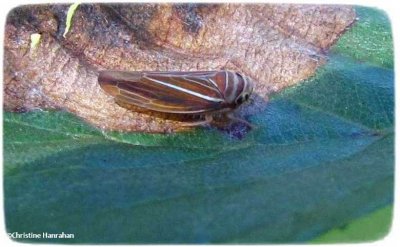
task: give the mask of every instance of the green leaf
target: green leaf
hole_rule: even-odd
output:
[[[227,243],[301,242],[310,240],[333,228],[342,226],[377,209],[390,205],[393,201],[393,138],[394,104],[392,54],[380,55],[392,42],[384,43],[374,40],[354,46],[353,41],[352,30],[342,37],[326,65],[319,69],[316,75],[297,86],[274,95],[264,111],[251,116],[249,120],[257,127],[241,139],[235,138],[226,133],[214,129],[200,128],[190,132],[169,135],[157,134],[106,132],[93,128],[67,112],[43,111],[23,113],[4,113],[4,185],[6,226],[8,232],[57,233],[74,233],[75,239],[18,239],[19,241],[97,243]],[[374,24],[387,17],[373,9],[357,8],[358,15],[372,16],[368,19],[360,18],[353,31],[371,24],[372,32],[382,27]],[[374,55],[357,56],[366,52],[379,52]],[[379,49],[369,49],[371,42],[377,47],[386,46]],[[356,51],[342,50],[344,46],[350,46]],[[390,33],[388,26],[384,25],[384,31]]]
[[[337,44],[332,50],[337,53],[347,56],[364,63],[372,64],[390,69],[393,69],[393,65],[394,61],[393,56],[393,44],[390,21],[386,14],[381,10],[363,7],[356,7],[358,21],[345,35],[341,37]]]
[[[350,242],[371,241],[382,238],[389,232],[390,228],[390,223],[392,219],[393,206],[387,206],[359,219],[354,220],[354,221],[347,225],[341,226],[340,228],[334,229],[325,234],[322,235],[311,242],[313,243],[329,243]]]

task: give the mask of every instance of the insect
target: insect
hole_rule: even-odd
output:
[[[181,123],[185,126],[194,126],[208,124],[214,121],[216,115],[222,115],[227,118],[251,126],[247,121],[237,118],[233,116],[233,110],[248,100],[253,90],[254,83],[251,79],[239,73],[231,71],[222,70],[219,71],[177,72],[149,72],[101,71],[98,78],[98,82],[104,91],[114,97],[117,103],[124,105],[132,105],[147,110],[162,113],[197,116],[198,114],[203,118],[199,121]]]

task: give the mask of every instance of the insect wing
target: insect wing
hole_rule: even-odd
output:
[[[99,82],[103,89],[120,101],[147,109],[160,112],[189,114],[192,113],[200,113],[218,110],[224,108],[224,98],[214,78],[219,72],[132,72],[110,71],[101,71],[99,77]]]

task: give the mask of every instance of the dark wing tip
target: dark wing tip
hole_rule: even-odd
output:
[[[116,83],[117,78],[114,71],[100,71],[99,74],[98,78],[98,82],[101,86],[103,85],[107,85],[111,83],[115,85]]]
[[[102,89],[107,93],[115,97],[115,96],[119,94],[119,91],[117,86],[118,80],[118,79],[114,71],[100,71],[99,74],[98,78],[98,82]]]

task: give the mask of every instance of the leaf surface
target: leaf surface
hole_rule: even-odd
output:
[[[43,111],[20,113],[4,112],[4,181],[6,226],[8,232],[59,233],[75,233],[75,239],[32,239],[23,241],[48,242],[108,243],[215,243],[238,242],[251,243],[307,241],[330,229],[340,226],[393,202],[393,135],[394,78],[389,55],[384,57],[385,63],[368,60],[372,55],[365,54],[367,61],[361,60],[340,48],[355,35],[351,29],[334,49],[327,64],[319,70],[315,76],[296,86],[274,95],[265,110],[248,118],[257,127],[241,139],[215,129],[204,128],[189,132],[168,135],[156,134],[106,132],[92,127],[67,112]],[[379,11],[360,7],[357,12],[385,19]],[[354,29],[368,24],[361,18]],[[359,44],[364,53],[376,51]],[[389,44],[379,43],[373,45],[384,46]],[[373,28],[389,28],[385,25]]]

